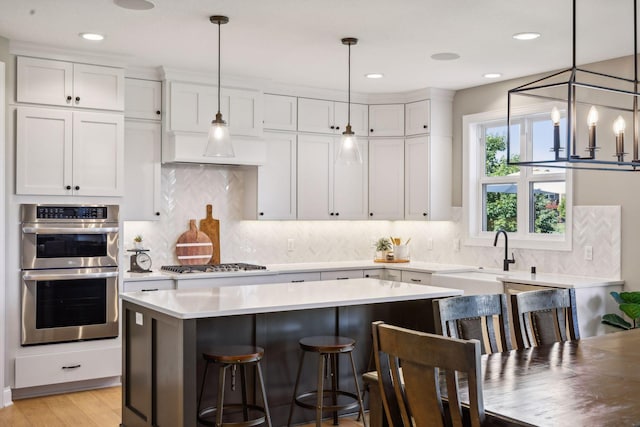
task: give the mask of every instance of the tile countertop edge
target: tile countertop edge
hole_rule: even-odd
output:
[[[592,277],[554,274],[534,274],[523,272],[521,273],[516,273],[498,277],[497,279],[503,282],[506,282],[544,286],[567,288],[584,288],[610,286],[624,285],[625,281],[620,279],[612,279]]]
[[[416,285],[401,282],[383,281],[375,279],[353,279],[363,281],[364,285],[372,283],[382,283],[407,287],[412,287],[420,292],[408,294],[392,295],[378,295],[371,297],[364,297],[340,299],[330,299],[322,301],[299,301],[283,305],[258,306],[254,307],[233,307],[221,310],[195,310],[188,307],[181,310],[169,307],[171,300],[179,294],[186,295],[190,293],[197,294],[202,292],[198,290],[163,290],[152,293],[146,292],[133,292],[120,294],[121,299],[164,314],[183,320],[213,317],[221,317],[237,315],[255,314],[323,308],[348,306],[430,299],[462,295],[462,290],[438,287],[434,286]],[[259,287],[290,285],[291,284],[268,284],[264,285],[250,285],[230,287],[234,293],[242,293],[243,288],[252,289]],[[315,284],[326,288],[328,282],[333,282],[338,286],[344,286],[342,282],[333,280],[334,281],[307,282],[307,286]],[[164,298],[153,298],[157,295],[162,295]],[[201,304],[203,300],[201,296],[198,300]],[[326,295],[333,295],[329,291]]]

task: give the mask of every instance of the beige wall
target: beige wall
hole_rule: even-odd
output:
[[[591,171],[574,171],[574,184],[573,203],[578,206],[599,205],[622,205],[622,256],[621,265],[622,277],[626,282],[626,290],[640,290],[640,207],[640,173]],[[508,90],[536,79],[543,74],[460,90],[455,94],[453,106],[453,206],[462,206],[462,145],[462,119],[464,115],[488,111],[503,110],[506,119],[507,111],[507,94]],[[631,56],[587,65],[588,69],[622,77],[633,78],[633,64]],[[594,246],[594,256],[597,256],[598,248]]]

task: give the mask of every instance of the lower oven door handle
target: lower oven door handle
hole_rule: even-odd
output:
[[[118,232],[120,228],[116,227],[99,227],[93,228],[71,227],[48,227],[44,228],[38,227],[23,227],[22,229],[23,233],[30,234],[98,234]]]
[[[109,272],[83,273],[60,273],[56,274],[48,273],[35,272],[29,271],[31,272],[24,272],[23,277],[24,280],[47,280],[80,279],[103,278],[115,277],[119,275],[117,271]]]

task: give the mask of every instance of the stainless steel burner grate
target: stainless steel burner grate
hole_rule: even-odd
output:
[[[266,270],[266,266],[241,263],[223,263],[225,264],[185,265],[176,265],[162,266],[161,270],[179,274],[209,272],[226,272],[241,271],[262,270]]]

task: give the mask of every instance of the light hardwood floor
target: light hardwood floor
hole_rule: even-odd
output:
[[[7,427],[118,427],[121,421],[121,387],[116,387],[28,399],[16,400],[13,405],[0,410],[0,426]],[[354,417],[340,419],[340,427],[361,427],[362,423],[356,421]],[[332,421],[328,420],[322,425],[332,425]]]

